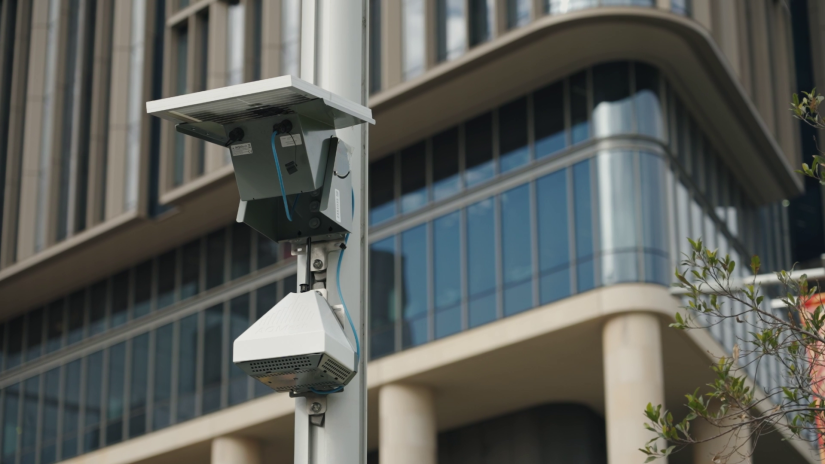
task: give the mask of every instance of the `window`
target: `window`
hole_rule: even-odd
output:
[[[595,288],[594,245],[593,228],[590,159],[573,165],[574,212],[576,251],[576,272],[577,292],[583,292]]]
[[[426,172],[427,168],[426,157],[426,146],[425,142],[421,142],[401,151],[400,161],[401,165],[401,213],[407,213],[419,209],[428,202]]]
[[[434,136],[432,141],[433,149],[432,161],[433,167],[433,199],[436,201],[449,197],[460,191],[459,162],[459,131],[457,127],[443,132]]]
[[[68,320],[68,345],[78,342],[84,338],[85,314],[86,294],[85,290],[81,290],[69,296]]]
[[[380,91],[382,86],[382,70],[381,65],[382,61],[381,52],[382,54],[381,5],[381,0],[369,0],[369,67],[369,90],[371,94]]]
[[[206,414],[221,409],[221,386],[223,361],[222,356],[224,350],[223,345],[223,305],[217,305],[204,310],[204,317],[203,369],[202,376],[203,380],[202,395],[202,413]]]
[[[148,369],[150,352],[149,349],[149,333],[145,333],[136,337],[132,341],[131,352],[130,394],[128,420],[128,434],[129,438],[143,435],[146,431],[147,409],[148,379]]]
[[[100,437],[100,427],[103,396],[102,384],[103,380],[103,352],[99,351],[86,357],[86,369],[85,398],[83,440],[82,452],[87,452],[95,450],[101,446]]]
[[[577,10],[590,8],[598,6],[598,0],[545,0],[545,12],[552,15],[565,13]]]
[[[235,279],[246,275],[250,272],[251,262],[251,228],[245,224],[235,222],[232,226],[232,243],[231,266],[231,279]]]
[[[40,462],[44,464],[57,462],[58,417],[60,400],[60,368],[58,367],[46,372],[44,376],[43,409],[43,421],[41,433],[41,455]]]
[[[607,285],[640,280],[637,259],[637,203],[635,199],[635,187],[638,182],[634,167],[634,154],[630,152],[601,152],[597,158],[598,185],[600,212],[599,218],[602,259],[602,284]]]
[[[262,66],[263,46],[263,4],[264,0],[252,0],[253,17],[252,32],[252,80],[260,80],[262,77]]]
[[[497,316],[496,277],[495,216],[494,203],[492,199],[487,199],[467,207],[467,239],[469,311],[469,327],[474,327],[495,320]]]
[[[570,91],[571,131],[572,143],[574,144],[582,142],[588,139],[590,131],[588,93],[587,76],[587,72],[583,71],[570,77],[569,81]]]
[[[570,295],[571,287],[570,264],[570,244],[567,170],[563,169],[537,180],[536,185],[539,255],[539,273],[540,302],[544,304],[559,300]]]
[[[151,260],[138,265],[135,269],[135,298],[133,306],[133,318],[138,318],[146,315],[150,313],[152,306],[152,271],[153,263]]]
[[[301,13],[301,0],[282,0],[281,5],[281,37],[282,41],[281,50],[281,75],[287,75],[300,76],[300,35]]]
[[[64,367],[65,380],[63,386],[63,402],[61,406],[63,415],[62,426],[62,449],[60,459],[68,459],[77,455],[80,442],[79,438],[80,422],[81,378],[81,367],[82,360],[78,359],[68,364]]]
[[[239,0],[230,0],[227,12],[227,53],[226,60],[228,68],[226,85],[235,85],[244,82],[244,52],[245,8],[243,3]]]
[[[418,76],[424,72],[425,68],[425,0],[402,0],[402,52],[403,66],[402,68],[403,80],[410,80]]]
[[[172,374],[173,347],[172,343],[173,329],[173,324],[168,324],[158,328],[155,332],[154,375],[153,409],[152,420],[152,430],[159,430],[171,424]]]
[[[182,247],[182,258],[181,295],[181,301],[200,293],[200,263],[201,241],[197,239],[187,244]]]
[[[633,110],[630,96],[629,67],[627,62],[615,62],[593,66],[593,86],[595,107],[593,112],[594,130],[596,137],[604,137],[612,135],[632,133]]]
[[[380,160],[370,164],[370,171],[369,175],[370,181],[369,195],[370,205],[370,225],[374,225],[394,217],[396,213],[395,196],[395,156],[391,155]]]
[[[235,298],[230,301],[229,324],[229,345],[249,327],[250,313],[250,294],[245,294]],[[245,401],[248,397],[248,375],[232,362],[231,356],[226,356],[226,362],[229,375],[228,396],[228,405],[235,405]]]
[[[37,433],[39,426],[39,411],[40,381],[41,379],[39,375],[30,378],[23,382],[24,386],[22,406],[22,420],[19,432],[20,436],[20,463],[34,463],[37,450]]]
[[[65,332],[65,300],[61,299],[48,305],[46,311],[46,352],[50,353],[59,349],[63,346],[63,336]]]
[[[5,369],[10,369],[16,367],[21,364],[23,355],[23,342],[24,334],[25,316],[21,315],[11,320],[6,326],[8,333],[8,344],[6,354],[6,362]]]
[[[506,0],[507,18],[507,25],[508,29],[512,29],[523,26],[529,23],[530,21],[531,0]]]
[[[255,232],[257,243],[257,269],[261,269],[276,263],[278,259],[278,243],[273,241],[266,237],[256,232]]]
[[[27,313],[26,356],[26,361],[30,361],[38,358],[42,353],[42,338],[44,325],[43,316],[43,308],[38,308]]]
[[[469,34],[470,48],[482,43],[491,39],[495,22],[495,9],[494,0],[469,0]]]
[[[187,64],[188,60],[188,30],[186,26],[182,26],[177,28],[174,33],[175,39],[174,56],[173,61],[175,65],[174,91],[176,95],[182,95],[187,93],[188,68]],[[174,132],[174,153],[172,182],[175,187],[183,184],[185,177],[186,137],[182,133]]]
[[[4,392],[3,411],[3,423],[2,450],[3,462],[15,462],[15,458],[18,450],[18,419],[20,404],[20,383],[16,383],[6,388]]]
[[[661,140],[665,139],[664,121],[663,114],[659,98],[659,74],[657,69],[649,65],[640,63],[634,64],[635,74],[635,93],[634,97],[635,105],[635,112],[637,123],[637,133],[656,138]]]
[[[189,420],[196,416],[196,389],[198,346],[198,314],[194,314],[180,320],[178,324],[179,335],[178,372],[178,383],[177,422]]]
[[[375,243],[370,246],[370,324],[371,338],[369,347],[371,358],[377,358],[395,351],[396,292],[395,279],[395,238],[391,237]]]
[[[527,98],[523,97],[501,107],[498,113],[498,125],[500,158],[500,172],[504,173],[528,163],[530,158],[528,143]]]
[[[535,153],[537,159],[552,155],[565,148],[567,144],[565,130],[564,81],[559,81],[536,92],[533,97],[535,133]]]
[[[110,324],[111,327],[117,327],[125,323],[128,317],[129,295],[129,271],[124,271],[114,276],[112,280],[112,304]]]
[[[124,341],[109,348],[108,377],[107,392],[106,415],[107,420],[106,424],[106,445],[110,445],[122,441],[123,437],[124,394],[125,384],[126,348]]]
[[[103,332],[106,328],[106,321],[108,282],[109,281],[105,280],[93,285],[90,290],[89,303],[90,307],[89,314],[89,337]]]
[[[225,229],[221,229],[209,234],[206,238],[206,289],[208,290],[224,283],[225,277],[224,273],[225,255],[225,239],[226,233]]]
[[[402,305],[403,322],[402,327],[402,348],[419,345],[428,341],[429,337],[428,317],[427,248],[427,226],[423,225],[401,233]]]
[[[465,182],[468,187],[475,185],[491,178],[494,176],[493,153],[493,134],[492,113],[487,113],[468,121],[465,125],[465,141],[466,157]]]
[[[461,280],[461,267],[460,212],[456,211],[433,221],[433,275],[435,314],[435,338],[439,338],[459,332],[462,328],[462,318],[461,303],[462,299]]]
[[[685,16],[691,16],[692,0],[671,0],[671,9],[674,13]]]
[[[209,19],[208,8],[205,8],[195,16],[195,21],[198,35],[196,55],[197,59],[196,68],[197,70],[195,88],[200,91],[208,89],[209,65]],[[229,42],[227,45],[227,61],[229,68],[227,72],[227,85],[233,85],[233,79],[237,77],[234,73],[236,64],[231,55],[235,50],[235,44],[232,43],[232,35],[237,33],[232,28],[233,17],[231,15],[233,11],[233,6],[229,6],[229,22],[227,33],[229,36]],[[195,176],[200,176],[204,174],[206,166],[206,142],[202,140],[193,141],[196,148],[194,163],[194,172]]]
[[[464,4],[465,0],[436,0],[436,7],[437,37],[437,58],[439,62],[451,60],[460,56],[464,53],[466,46],[466,37]]]
[[[511,315],[529,309],[533,306],[532,277],[532,251],[530,209],[530,185],[523,185],[501,194],[502,270],[504,286],[504,315]]]

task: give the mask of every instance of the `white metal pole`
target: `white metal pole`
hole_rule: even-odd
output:
[[[360,337],[361,355],[358,373],[342,392],[327,396],[326,412],[323,426],[310,425],[306,398],[296,398],[295,421],[295,464],[362,464],[366,462],[366,424],[367,420],[366,381],[366,364],[368,340],[367,327],[367,212],[367,123],[337,131],[337,137],[350,147],[354,210],[353,226],[341,266],[341,276],[336,275],[339,253],[330,253],[327,286],[329,304],[340,304],[336,283],[340,276],[343,295]],[[302,0],[301,78],[354,102],[367,106],[367,0]],[[306,257],[298,256],[298,282],[302,284]]]

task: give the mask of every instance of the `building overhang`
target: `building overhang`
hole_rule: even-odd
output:
[[[739,82],[734,72],[707,30],[693,20],[657,9],[617,7],[590,9],[563,15],[547,16],[485,44],[475,47],[456,60],[441,64],[419,77],[372,96],[369,102],[378,125],[370,129],[370,155],[375,159],[570,74],[595,63],[623,59],[644,61],[658,67],[677,92],[755,203],[763,204],[794,196],[802,192],[803,183],[788,160],[794,158],[783,152]]]

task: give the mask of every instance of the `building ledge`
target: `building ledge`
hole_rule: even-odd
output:
[[[370,155],[374,160],[480,113],[493,108],[593,64],[615,60],[639,60],[657,66],[676,90],[751,197],[760,205],[794,196],[802,191],[802,180],[788,161],[795,158],[783,152],[739,82],[732,69],[707,30],[691,19],[656,9],[621,7],[602,7],[540,18],[532,23],[472,49],[456,60],[440,64],[417,78],[373,95],[369,102],[378,125],[370,129]]]

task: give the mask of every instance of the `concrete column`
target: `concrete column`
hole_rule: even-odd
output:
[[[234,437],[219,437],[212,440],[211,455],[211,464],[259,464],[263,463],[260,443],[253,439]]]
[[[729,460],[722,459],[721,462],[729,462],[732,464],[752,464],[750,436],[746,430],[740,430],[736,436],[728,435],[706,442],[695,445],[693,452],[694,457],[693,460],[694,464],[713,464],[717,455],[731,456]],[[691,426],[695,439],[706,439],[717,435],[725,431],[701,419],[697,419]]]
[[[425,387],[393,384],[382,387],[379,393],[379,454],[380,464],[437,464],[437,432],[433,392]]]
[[[607,322],[603,330],[604,375],[605,379],[605,409],[608,456],[608,464],[639,464],[645,461],[644,455],[639,451],[652,436],[643,426],[644,418],[643,411],[648,403],[664,404],[664,387],[659,319],[653,314],[634,313],[617,316]],[[658,461],[665,464],[666,460]]]

